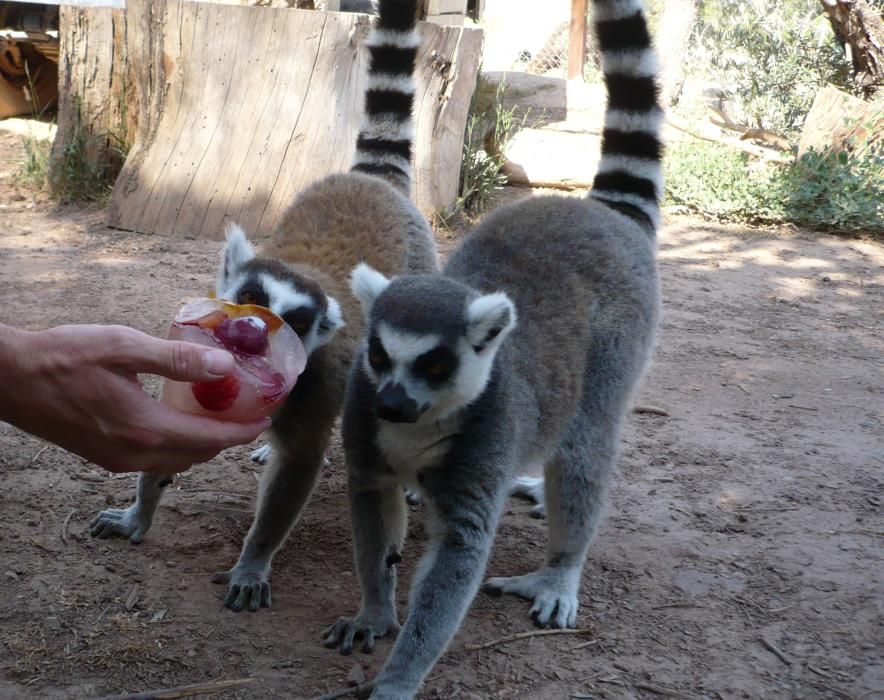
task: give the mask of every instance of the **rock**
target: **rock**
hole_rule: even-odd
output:
[[[365,680],[365,675],[360,663],[355,663],[350,670],[347,677],[347,684],[353,687],[361,685]]]

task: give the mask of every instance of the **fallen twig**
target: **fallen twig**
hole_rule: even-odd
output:
[[[831,678],[832,674],[827,672],[812,665],[808,663],[807,668],[811,671],[817,674],[827,678]]]
[[[773,644],[763,637],[759,636],[758,641],[766,648],[778,657],[783,663],[787,665],[791,665],[791,660],[779,649]]]
[[[574,651],[579,650],[600,644],[602,640],[600,639],[594,639],[574,646],[568,651]]]
[[[641,682],[635,682],[633,684],[635,688],[648,691],[649,692],[660,695],[676,697],[682,697],[678,692],[658,686]]]
[[[652,610],[657,610],[671,608],[683,608],[704,607],[696,603],[690,602],[675,602],[652,607]]]
[[[172,700],[200,695],[214,694],[226,690],[242,687],[253,682],[252,678],[212,681],[166,689],[162,689],[140,693],[108,696],[101,700]]]
[[[62,526],[61,533],[61,539],[66,546],[68,542],[67,536],[67,532],[69,523],[72,517],[75,513],[77,509],[72,509],[69,513],[65,519]]]
[[[591,634],[593,630],[585,628],[583,629],[544,629],[518,633],[502,637],[482,644],[466,645],[465,648],[472,651],[490,648],[502,644],[506,644],[515,641],[540,636],[569,634],[567,635],[582,635]]]
[[[643,414],[650,414],[668,417],[671,414],[665,409],[650,405],[635,405],[632,409],[634,413]]]
[[[47,446],[42,447],[33,457],[31,460],[31,465],[35,464],[36,462],[43,453],[44,452],[48,449],[49,445],[45,445]]]

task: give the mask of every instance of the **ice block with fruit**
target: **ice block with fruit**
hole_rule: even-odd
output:
[[[199,299],[184,306],[171,324],[167,338],[174,340],[182,340],[229,351],[236,360],[236,373],[216,381],[190,383],[166,380],[163,390],[163,401],[181,411],[235,421],[246,422],[271,414],[289,394],[306,365],[306,353],[298,336],[284,321],[267,308],[253,305],[238,305],[216,299]]]

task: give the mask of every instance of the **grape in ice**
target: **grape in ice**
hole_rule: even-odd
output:
[[[228,318],[223,321],[214,328],[215,335],[227,349],[233,349],[248,355],[260,355],[266,350],[268,343],[268,331],[267,324],[257,316],[244,316],[246,317]]]

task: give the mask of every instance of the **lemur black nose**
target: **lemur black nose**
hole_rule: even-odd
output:
[[[393,383],[383,387],[376,395],[375,406],[378,417],[389,422],[406,423],[415,423],[419,416],[417,403],[411,398],[401,384]]]

